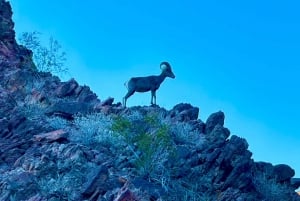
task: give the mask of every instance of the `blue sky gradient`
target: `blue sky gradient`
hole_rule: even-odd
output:
[[[14,14],[15,28],[17,35],[25,31],[40,31],[45,40],[51,35],[60,42],[67,53],[67,65],[70,70],[70,76],[66,78],[74,77],[79,83],[88,85],[103,100],[110,96],[118,103],[126,93],[123,83],[133,76],[160,74],[159,63],[164,60],[171,62],[176,79],[166,79],[157,93],[157,104],[170,110],[177,103],[186,102],[200,108],[200,119],[205,121],[209,114],[221,110],[225,112],[226,118],[225,126],[229,128],[233,134],[246,138],[256,161],[268,161],[276,164],[285,163],[291,165],[296,171],[296,176],[300,178],[300,162],[298,154],[300,149],[300,81],[300,2],[295,0],[278,1],[274,0],[232,1],[181,1],[177,0],[167,1],[154,0],[150,1],[125,0],[105,1],[76,1],[56,0],[48,1],[26,0],[27,1],[11,0]],[[136,94],[128,99],[128,106],[139,105],[150,105],[150,93]]]

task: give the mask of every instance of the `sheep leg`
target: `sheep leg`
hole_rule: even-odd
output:
[[[126,103],[128,98],[132,95],[133,95],[135,91],[134,90],[130,90],[130,92],[129,90],[123,99],[123,103],[124,107],[126,107]]]
[[[151,105],[155,105],[156,105],[156,91],[154,90],[155,91],[151,91]],[[154,100],[154,104],[153,103],[153,98]]]

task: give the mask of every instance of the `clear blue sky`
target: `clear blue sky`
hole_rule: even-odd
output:
[[[160,74],[159,63],[164,60],[171,62],[176,79],[167,79],[157,93],[157,101],[160,106],[170,109],[178,103],[187,102],[200,108],[200,119],[205,121],[209,114],[221,110],[226,114],[226,125],[232,133],[246,138],[256,161],[268,161],[275,164],[284,163],[291,165],[296,171],[296,175],[300,178],[300,162],[299,158],[300,142],[300,27],[300,2],[296,0],[279,1],[275,0],[229,1],[183,1],[179,0],[165,1],[158,0],[146,1],[131,0],[99,1],[53,0],[49,1],[27,0],[11,0],[13,8],[17,34],[26,31],[38,31],[43,33],[45,38],[52,36],[60,42],[66,51],[70,73],[79,83],[88,85],[102,100],[110,96],[120,102],[127,90],[122,84],[133,76]],[[128,105],[148,105],[150,101],[150,93],[136,94],[128,100]]]

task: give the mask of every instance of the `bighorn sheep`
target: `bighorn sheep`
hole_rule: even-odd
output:
[[[172,73],[171,65],[167,62],[163,61],[165,62],[161,62],[160,67],[162,71],[160,75],[156,76],[155,75],[151,76],[143,77],[134,77],[130,79],[127,83],[128,92],[127,93],[123,99],[123,104],[126,108],[126,103],[128,98],[136,92],[144,92],[151,91],[151,105],[156,104],[156,91],[160,86],[166,77],[175,78],[175,76],[173,72]],[[153,101],[153,97],[154,99],[154,104]]]

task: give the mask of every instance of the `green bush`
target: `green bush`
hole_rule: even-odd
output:
[[[159,122],[159,120],[156,116],[150,115],[146,115],[145,117],[141,117],[141,119],[136,119],[130,122],[127,118],[129,117],[116,117],[112,125],[112,130],[118,135],[122,137],[129,147],[134,153],[136,159],[134,164],[138,172],[142,176],[147,176],[151,179],[156,179],[159,175],[162,176],[162,171],[166,171],[166,163],[170,157],[175,157],[175,146],[172,139],[170,135],[168,126]]]

